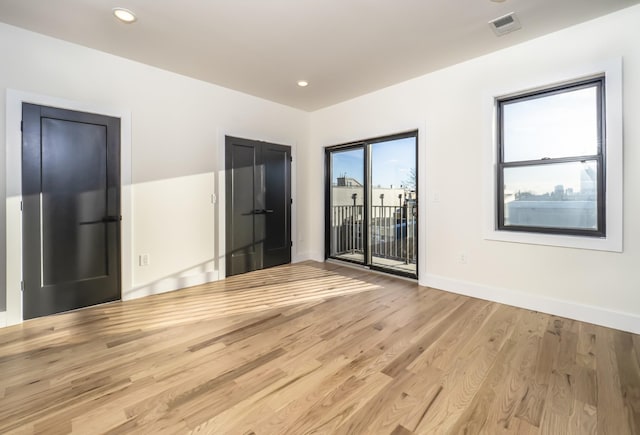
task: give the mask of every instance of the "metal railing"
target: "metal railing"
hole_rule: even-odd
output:
[[[371,256],[403,262],[407,264],[415,263],[417,259],[417,206],[413,203],[409,203],[402,206],[372,206],[370,212],[370,223],[369,233],[371,241]],[[360,205],[350,206],[331,206],[331,229],[332,255],[359,254],[364,254],[364,207]]]

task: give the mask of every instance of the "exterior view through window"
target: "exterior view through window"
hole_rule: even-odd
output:
[[[416,168],[417,146],[417,132],[408,133],[327,148],[326,154],[327,176],[326,196],[327,200],[326,211],[326,247],[327,257],[363,264],[372,268],[411,277],[417,277],[417,172]]]
[[[497,100],[498,128],[498,229],[507,230],[601,237],[605,237],[604,140],[604,77],[599,77],[562,86]]]

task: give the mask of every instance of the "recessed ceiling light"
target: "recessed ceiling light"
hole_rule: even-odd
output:
[[[113,11],[114,16],[121,21],[128,24],[131,23],[135,22],[137,19],[135,15],[132,11],[122,8],[114,8]]]
[[[299,80],[297,83],[298,86],[300,87],[304,87],[308,86],[309,83],[307,81],[303,80]]]

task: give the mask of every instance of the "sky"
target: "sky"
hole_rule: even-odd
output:
[[[371,144],[372,174],[372,183],[374,187],[398,187],[406,184],[410,177],[410,171],[416,167],[416,152],[415,145],[416,141],[414,137],[406,138]],[[354,149],[349,151],[336,152],[332,153],[332,183],[336,184],[336,178],[344,175],[355,179],[364,185],[364,149]]]
[[[504,135],[505,161],[509,162],[578,156],[594,155],[598,153],[597,93],[595,86],[557,94],[512,103],[504,105]],[[587,167],[596,170],[594,161],[587,160],[583,163],[562,163],[514,169],[505,172],[505,189],[510,192],[520,191],[541,194],[554,191],[556,184],[579,192],[582,186],[583,173]]]

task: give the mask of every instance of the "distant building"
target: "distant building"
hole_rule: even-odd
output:
[[[358,180],[348,177],[337,177],[337,184],[332,185],[332,205],[337,206],[354,205],[354,193],[355,195],[355,205],[363,205],[364,193],[364,187]],[[397,188],[391,187],[374,187],[371,191],[371,206],[391,206],[400,207],[408,200],[415,200],[415,191],[402,187]]]
[[[597,228],[596,175],[592,168],[587,167],[582,172],[580,178],[580,191],[576,192],[573,188],[566,188],[562,185],[556,185],[551,193],[536,194],[525,191],[519,191],[509,198],[505,197],[505,225],[511,225],[568,228]]]
[[[357,180],[353,178],[344,176],[342,177],[338,177],[337,180],[337,187],[362,187],[363,185]]]

